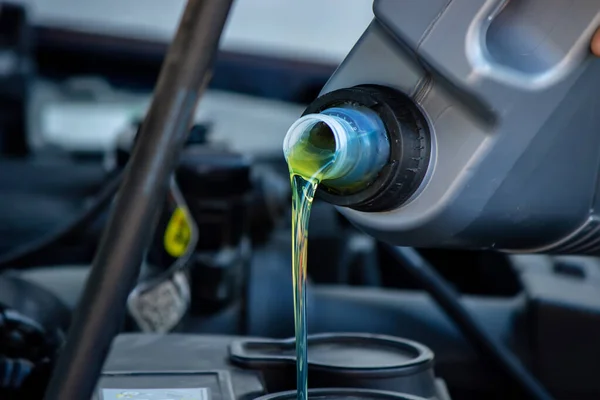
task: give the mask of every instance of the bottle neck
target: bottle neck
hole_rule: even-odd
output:
[[[313,172],[317,173],[322,185],[341,193],[357,191],[372,181],[389,160],[390,152],[389,140],[383,123],[375,112],[365,107],[347,105],[329,108],[319,113],[305,115],[294,123],[289,129],[284,141],[284,152],[291,167],[302,164],[306,167],[299,174],[307,175]],[[301,158],[303,163],[297,161]]]

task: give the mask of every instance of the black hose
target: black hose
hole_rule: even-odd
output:
[[[456,325],[467,339],[480,354],[518,385],[528,398],[538,400],[552,400],[552,396],[505,346],[489,336],[479,324],[461,304],[456,293],[424,258],[415,249],[403,247],[396,247],[385,244],[386,248],[405,269],[434,299],[437,303]]]
[[[73,236],[81,233],[93,223],[107,207],[116,193],[122,180],[122,173],[119,173],[109,181],[84,209],[66,224],[42,237],[24,244],[9,252],[0,256],[0,269],[11,268],[11,269],[24,268],[30,266],[30,260],[62,241]]]

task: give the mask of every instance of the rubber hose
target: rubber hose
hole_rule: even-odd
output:
[[[119,173],[107,183],[85,208],[70,221],[64,225],[46,235],[18,247],[5,254],[0,256],[0,269],[5,269],[9,268],[13,269],[24,268],[31,266],[28,262],[31,258],[42,253],[65,239],[73,236],[82,232],[97,219],[110,203],[113,197],[119,189],[122,179],[122,173]]]
[[[548,392],[511,352],[508,348],[487,334],[478,323],[463,306],[458,298],[458,294],[452,289],[423,256],[414,249],[405,247],[396,247],[385,244],[386,248],[405,269],[431,296],[457,326],[471,344],[484,358],[518,385],[529,398],[539,400],[552,400],[553,398]]]

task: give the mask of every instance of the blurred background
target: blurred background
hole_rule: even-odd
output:
[[[47,346],[32,355],[30,342],[0,341],[0,354],[16,354],[35,363],[51,363],[80,296],[115,191],[148,106],[167,46],[173,35],[185,2],[181,0],[25,0],[0,3],[0,270],[0,309],[20,311],[43,327],[40,334]],[[173,331],[187,333],[285,338],[294,336],[290,258],[290,188],[281,145],[288,128],[304,111],[367,28],[373,17],[371,0],[236,0],[224,34],[209,89],[201,100],[190,136],[175,175],[178,187],[171,192],[136,290],[148,294],[159,282],[180,282],[170,269],[174,258],[164,254],[160,240],[171,212],[178,204],[178,192],[186,202],[199,234],[182,293],[184,308],[176,312],[156,300],[153,326],[131,304],[123,332]],[[422,342],[436,353],[436,376],[442,377],[453,399],[519,399],[498,375],[452,320],[381,245],[349,224],[330,204],[315,201],[309,243],[308,332],[366,332],[399,336]],[[586,348],[567,346],[561,335],[563,326],[598,337],[600,301],[595,299],[600,262],[596,258],[509,255],[486,251],[426,250],[418,252],[444,277],[469,312],[482,323],[487,333],[505,344],[548,382],[574,399],[597,398],[600,388],[591,377],[600,357]],[[586,294],[574,300],[563,293]]]
[[[119,125],[133,114],[140,114],[145,107],[167,45],[173,34],[184,5],[183,1],[165,3],[160,1],[146,2],[142,8],[139,3],[126,1],[81,3],[76,1],[22,1],[28,12],[28,22],[34,25],[31,42],[37,77],[31,94],[35,117],[30,118],[28,136],[34,149],[38,150],[45,143],[80,150],[98,149],[109,145]],[[359,37],[372,17],[371,2],[363,0],[307,3],[270,1],[247,1],[236,3],[222,40],[222,51],[211,87],[217,90],[294,103],[309,102]],[[77,132],[83,124],[75,108],[83,103],[68,104],[70,99],[47,101],[57,92],[51,83],[63,83],[67,87],[92,92],[99,97],[114,96],[104,104],[97,106],[86,118],[108,118],[101,124],[88,123],[86,134]],[[238,102],[222,111],[228,115],[243,113],[248,116],[249,99],[241,96],[223,98],[223,92],[214,96],[207,96],[200,111],[217,107],[232,98]],[[294,110],[289,117],[266,115],[264,125],[240,123],[258,131],[277,131],[280,138],[285,132],[285,127],[298,113]],[[220,125],[226,121],[213,121],[218,137],[224,130]],[[258,110],[270,103],[257,103]],[[88,129],[97,129],[91,135]]]
[[[39,213],[39,221],[29,217],[25,223],[18,212],[5,212],[0,230],[9,238],[0,243],[0,249],[9,250],[22,241],[36,238],[61,218],[59,214],[79,205],[61,201],[47,192],[45,184],[40,194],[34,188],[49,177],[40,173],[39,163],[51,164],[53,168],[65,168],[88,186],[102,176],[108,153],[115,149],[118,134],[143,117],[166,50],[175,30],[185,1],[140,3],[123,1],[82,3],[62,1],[19,1],[3,4],[2,21],[3,106],[0,127],[0,151],[7,165],[0,174],[6,201],[13,204],[17,195],[19,211]],[[281,144],[288,127],[301,113],[305,104],[311,101],[372,19],[371,3],[365,0],[348,2],[304,3],[259,0],[236,3],[226,28],[210,88],[197,111],[197,123],[210,127],[211,137],[216,141],[224,141],[234,150],[241,150],[254,156],[281,158]],[[52,177],[76,185],[71,176],[63,176],[62,169]],[[11,185],[34,191],[32,198],[14,191]],[[73,159],[77,159],[77,172],[71,169]],[[36,205],[43,200],[51,210]],[[67,195],[59,184],[60,197]]]

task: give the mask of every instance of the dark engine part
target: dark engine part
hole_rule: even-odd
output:
[[[0,244],[0,260],[1,268],[20,268],[38,265],[59,265],[71,263],[87,263],[91,261],[102,226],[101,221],[90,221],[78,231],[56,239],[52,245],[43,249],[35,250],[36,245],[56,232],[65,233],[64,227],[88,209],[88,200],[103,192],[103,188],[109,186],[112,177],[107,175],[100,166],[77,163],[69,160],[52,161],[48,160],[37,161],[14,159],[5,159],[0,161],[0,186],[3,192],[0,198],[0,236],[3,240]],[[30,251],[26,255],[24,249]]]
[[[127,302],[128,311],[138,327],[146,332],[155,332],[164,333],[173,329],[187,313],[190,304],[189,269],[198,239],[197,227],[190,213],[184,198],[177,185],[174,178],[169,183],[169,191],[163,204],[158,223],[154,230],[153,238],[146,253],[146,258],[135,286],[129,295]]]
[[[600,386],[593,373],[600,368],[596,338],[600,330],[600,264],[597,259],[582,257],[511,256],[508,261],[516,269],[522,288],[519,294],[509,296],[463,295],[461,302],[468,311],[485,329],[487,333],[510,348],[557,399],[595,400],[600,396]],[[336,332],[362,332],[398,336],[423,343],[434,351],[436,358],[436,373],[446,381],[452,396],[464,400],[485,398],[491,400],[520,399],[512,390],[512,383],[499,378],[495,372],[484,363],[467,339],[427,294],[419,291],[360,287],[309,285],[307,301],[309,333]],[[289,270],[290,256],[288,239],[254,251],[244,300],[235,302],[217,314],[190,317],[178,328],[179,332],[243,335],[282,338],[293,336],[294,330],[291,274]],[[86,276],[86,269],[56,269],[52,275],[46,269],[22,271],[23,278],[49,288],[73,304]],[[51,285],[49,275],[62,276]],[[75,292],[73,297],[65,298],[68,292]]]
[[[175,180],[198,231],[197,243],[188,263],[191,298],[191,313],[196,314],[215,313],[241,297],[252,245],[263,243],[268,239],[283,213],[289,191],[289,183],[267,167],[259,168],[254,171],[249,157],[228,150],[226,145],[210,142],[210,124],[198,124],[193,126],[175,172]],[[168,208],[161,216],[147,259],[154,266],[169,267],[175,258],[165,250],[164,238],[173,210]],[[115,152],[108,155],[109,164],[118,168],[125,168],[142,123],[134,121],[127,130],[121,131]]]
[[[509,258],[519,272],[518,276],[523,290],[515,296],[497,297],[478,295],[463,296],[461,303],[485,329],[487,333],[510,348],[557,399],[596,399],[600,394],[600,386],[588,374],[599,368],[595,341],[592,337],[600,328],[600,302],[595,294],[600,290],[598,277],[600,266],[597,260],[573,257],[557,258],[538,256],[520,256]],[[331,332],[370,332],[404,337],[424,343],[436,353],[436,370],[447,382],[452,394],[457,398],[520,399],[511,383],[499,378],[495,372],[481,360],[474,348],[444,312],[423,292],[375,288],[314,285],[308,287],[308,333]],[[235,330],[238,323],[234,309],[218,318],[204,320],[193,327],[195,332],[241,332],[255,336],[282,337],[293,335],[293,302],[289,288],[292,284],[289,272],[285,266],[289,265],[289,255],[283,245],[279,253],[273,250],[256,252],[245,312],[238,311],[238,318],[244,317],[246,329],[242,331]],[[555,363],[553,354],[560,355],[561,361]],[[568,318],[569,326],[562,325]]]
[[[178,182],[185,196],[188,191],[205,202],[223,199],[231,206],[231,201],[226,198],[231,197],[235,204],[243,206],[245,212],[244,219],[248,220],[242,225],[244,229],[248,229],[249,237],[253,244],[260,244],[266,241],[289,205],[289,182],[278,174],[276,168],[284,164],[280,158],[276,166],[252,162],[247,156],[229,151],[226,144],[214,142],[211,138],[211,122],[203,122],[192,126],[180,163],[176,171]],[[110,168],[123,169],[127,163],[141,127],[141,122],[132,120],[132,123],[118,135],[117,145],[114,150],[106,154],[105,164]],[[224,245],[229,245],[232,239],[223,236],[237,235],[235,226],[226,229],[232,233],[223,232],[224,227],[219,227],[221,234],[210,238],[214,244],[200,244],[210,237],[201,238],[199,247],[215,247],[215,241],[221,238],[225,239]],[[198,186],[204,183],[209,184],[206,188]],[[239,199],[233,200],[237,196],[244,200],[240,203]],[[226,213],[233,216],[234,212]],[[217,174],[211,177],[211,173]],[[222,209],[219,214],[223,214]]]
[[[132,391],[152,393],[151,389],[167,392],[187,389],[189,398],[250,399],[268,393],[295,389],[295,358],[293,354],[293,340],[279,341],[221,336],[177,335],[161,336],[122,335],[116,339],[104,369],[98,390],[105,400],[111,399],[117,392]],[[414,399],[449,400],[444,384],[433,374],[433,353],[421,344],[392,337],[360,334],[323,334],[309,337],[309,346],[315,349],[308,354],[309,386],[314,388],[328,387],[388,390],[413,395]],[[195,390],[197,398],[191,395]]]
[[[207,146],[192,146],[185,149],[181,157],[176,173],[176,179],[192,215],[199,225],[199,238],[196,247],[196,251],[215,251],[222,247],[236,247],[248,234],[249,196],[252,190],[251,173],[251,163],[248,157],[224,149]]]
[[[56,358],[58,349],[62,346],[71,315],[70,310],[54,295],[40,286],[14,275],[5,274],[0,276],[0,398],[6,399],[31,398],[41,398],[49,377],[49,373]]]
[[[218,147],[206,145],[191,145],[184,150],[150,246],[140,280],[128,300],[130,314],[144,331],[155,332],[168,332],[181,322],[188,310],[193,314],[209,314],[220,310],[241,297],[251,253],[248,235],[248,210],[252,187],[249,159]]]
[[[309,389],[307,394],[309,399],[345,399],[350,398],[358,400],[418,400],[423,398],[395,392],[373,390],[341,388],[343,389]],[[288,391],[268,395],[260,397],[258,400],[292,400],[297,397],[296,391]]]
[[[251,169],[250,160],[246,157],[226,150],[204,146],[187,147],[183,154],[176,172],[176,178],[190,211],[192,217],[198,226],[199,237],[191,262],[191,278],[192,312],[205,312],[219,309],[240,297],[250,258],[249,217],[252,192]]]
[[[437,399],[445,397],[436,382],[433,370],[434,358],[433,353],[427,348],[419,343],[389,336],[366,334],[338,334],[312,334],[307,338],[310,356],[307,362],[311,386],[320,388],[335,387],[354,387],[393,391]],[[275,340],[244,339],[234,341],[230,348],[231,359],[236,364],[243,367],[262,371],[264,380],[269,391],[285,391],[294,386],[296,370],[295,339]]]
[[[0,152],[13,156],[22,156],[27,154],[28,150],[26,131],[27,123],[27,109],[29,97],[30,85],[34,75],[33,40],[33,28],[29,23],[28,15],[24,6],[19,4],[12,4],[8,2],[0,2],[0,9],[0,114]]]

